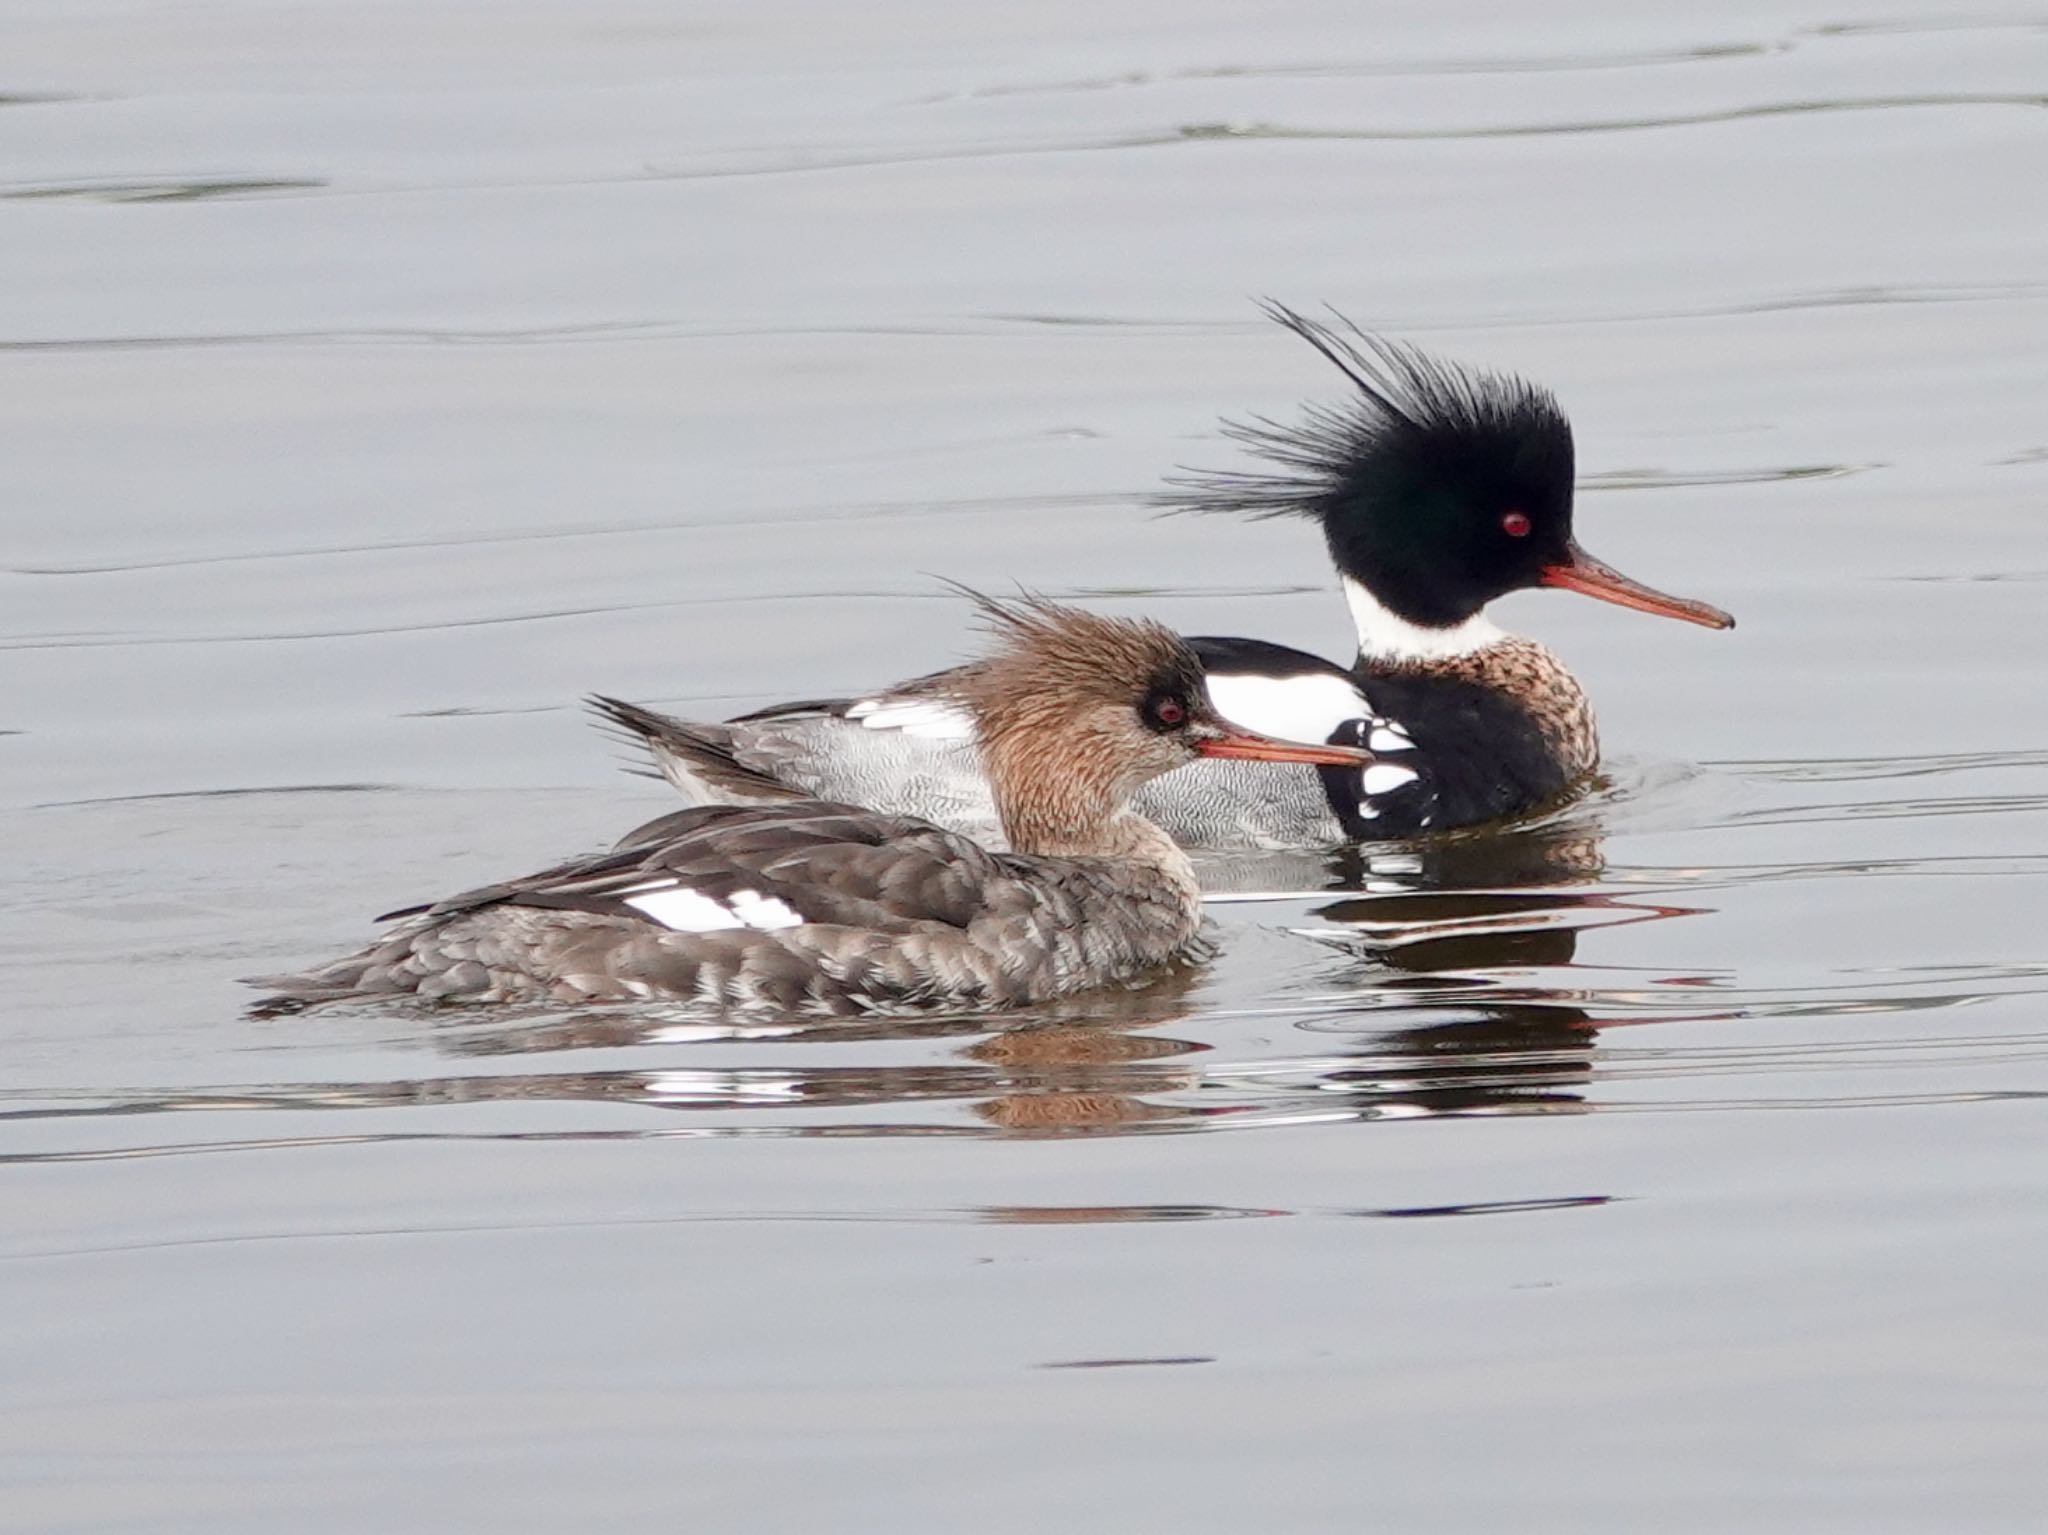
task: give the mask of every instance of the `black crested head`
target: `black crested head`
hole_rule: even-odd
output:
[[[1372,336],[1332,310],[1333,324],[1321,323],[1267,300],[1265,312],[1308,342],[1347,375],[1357,394],[1340,406],[1309,405],[1291,426],[1263,418],[1225,423],[1225,434],[1274,466],[1269,472],[1196,471],[1175,480],[1160,502],[1171,509],[1267,517],[1304,515],[1321,523],[1339,573],[1366,587],[1389,610],[1412,623],[1445,628],[1477,614],[1492,598],[1541,583],[1544,568],[1570,560],[1575,451],[1568,417],[1547,389],[1510,375],[1468,370],[1409,345]]]

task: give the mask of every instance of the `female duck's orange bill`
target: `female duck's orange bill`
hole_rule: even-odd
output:
[[[1198,754],[1207,757],[1334,766],[1369,765],[1377,760],[1371,752],[1359,748],[1284,741],[1238,730],[1198,740],[1194,745]]]
[[[1719,629],[1732,629],[1736,621],[1727,612],[1702,602],[1668,595],[1635,581],[1570,543],[1565,561],[1542,568],[1539,584],[1574,591],[1622,606]]]

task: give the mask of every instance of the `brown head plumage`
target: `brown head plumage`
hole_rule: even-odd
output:
[[[1332,763],[1371,760],[1353,749],[1267,742],[1222,719],[1209,700],[1200,659],[1178,634],[1158,622],[1094,614],[1027,593],[1003,601],[961,587],[998,643],[985,661],[955,673],[954,695],[973,713],[990,782],[1012,846],[1023,852],[1069,852],[1092,847],[1138,785],[1205,755]]]

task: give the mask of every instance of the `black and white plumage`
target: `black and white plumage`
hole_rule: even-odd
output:
[[[1193,637],[1186,642],[1203,663],[1207,695],[1221,716],[1262,735],[1369,747],[1377,760],[1365,766],[1327,769],[1200,759],[1137,788],[1132,804],[1188,848],[1285,849],[1332,845],[1366,835],[1353,828],[1384,819],[1369,835],[1402,837],[1433,823],[1438,805],[1409,738],[1396,723],[1376,715],[1348,672],[1306,652],[1254,640]],[[693,804],[769,803],[808,794],[931,819],[997,849],[1006,845],[968,713],[946,697],[954,673],[940,673],[862,698],[805,701],[716,724],[686,721],[605,696],[590,699],[593,710],[628,739],[645,746],[656,768]]]
[[[1141,980],[1161,966],[1199,954],[1199,893],[1186,854],[1128,803],[1137,785],[1199,755],[1362,767],[1370,758],[1357,749],[1271,741],[1226,725],[1203,698],[1199,661],[1170,630],[1027,600],[1003,605],[981,600],[1002,648],[933,695],[970,717],[1012,852],[996,852],[924,820],[785,794],[750,804],[684,809],[634,830],[612,850],[396,914],[402,925],[357,953],[304,974],[258,980],[276,991],[271,1007],[389,996],[483,1002],[674,999],[715,1010],[820,1016],[1014,1006]]]
[[[1348,668],[1284,646],[1243,638],[1193,638],[1217,712],[1254,732],[1368,746],[1378,761],[1363,768],[1253,770],[1231,762],[1196,762],[1143,787],[1135,803],[1185,847],[1285,849],[1428,834],[1526,812],[1562,794],[1596,766],[1599,746],[1591,708],[1576,678],[1541,644],[1504,634],[1485,619],[1486,603],[1512,590],[1551,585],[1718,628],[1733,622],[1716,608],[1649,590],[1585,554],[1572,537],[1574,455],[1570,423],[1550,392],[1512,376],[1466,370],[1423,352],[1269,304],[1267,312],[1337,365],[1355,391],[1341,407],[1311,407],[1297,426],[1260,420],[1226,429],[1272,467],[1185,476],[1163,500],[1173,509],[1310,518],[1321,525],[1357,628],[1359,654]],[[996,817],[966,717],[944,699],[955,673],[940,673],[864,696],[785,704],[715,725],[684,721],[605,697],[591,700],[693,804],[751,802],[803,792],[926,817],[983,839],[995,836]]]

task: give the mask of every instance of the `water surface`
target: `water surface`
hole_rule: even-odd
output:
[[[2043,709],[2048,13],[1582,6],[1518,13],[1207,6],[277,5],[22,7],[0,68],[0,936],[0,1482],[23,1528],[112,1530],[462,1528],[1326,1529],[2029,1529],[2041,1506],[2048,1123],[2048,718]],[[592,847],[667,805],[577,713],[592,688],[712,713],[920,672],[962,652],[964,610],[933,577],[1053,593],[1341,655],[1347,626],[1310,529],[1151,518],[1141,499],[1173,465],[1234,462],[1214,420],[1332,395],[1324,365],[1255,314],[1265,293],[1550,383],[1578,425],[1584,542],[1626,570],[1736,611],[1729,636],[1536,593],[1501,614],[1564,653],[1598,700],[1611,763],[1597,793],[1531,825],[1433,847],[1212,863],[1221,960],[1130,996],[1016,1018],[828,1029],[723,1028],[653,1009],[248,1018],[234,977],[336,953],[379,911]]]

